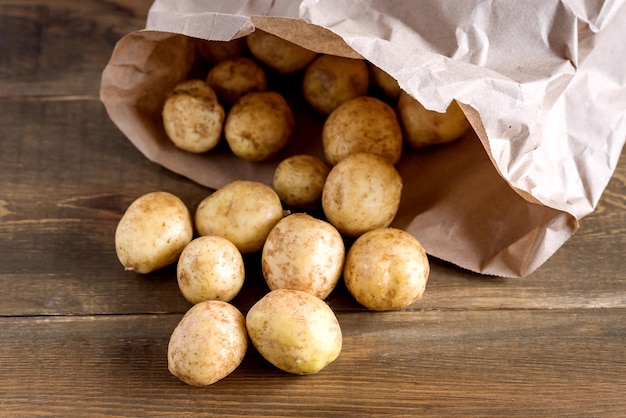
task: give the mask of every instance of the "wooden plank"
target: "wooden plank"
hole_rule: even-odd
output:
[[[85,414],[131,416],[209,413],[231,416],[269,414],[285,416],[396,415],[484,415],[615,416],[626,414],[626,398],[622,392],[626,381],[626,364],[622,351],[626,342],[625,309],[575,309],[547,311],[524,310],[490,311],[359,313],[339,313],[344,336],[344,346],[340,358],[318,374],[311,376],[292,376],[275,369],[252,349],[240,367],[229,377],[208,388],[194,388],[181,383],[167,371],[166,353],[169,336],[180,315],[101,316],[32,318],[0,318],[0,368],[3,378],[0,382],[0,414],[15,416],[45,414],[60,415]]]
[[[100,75],[116,42],[127,33],[144,27],[148,9],[152,0],[111,0],[107,1],[59,0],[8,0],[0,3],[0,40],[3,52],[0,56],[0,96],[47,95],[57,95],[66,97],[83,96],[97,97]]]
[[[4,128],[4,140],[0,143],[2,190],[0,194],[0,248],[6,256],[0,266],[0,284],[5,291],[0,297],[0,313],[16,315],[74,313],[144,312],[148,309],[180,311],[184,306],[169,272],[162,272],[169,280],[161,280],[153,274],[154,296],[150,296],[140,277],[125,275],[115,255],[114,246],[114,231],[122,212],[134,198],[149,191],[164,190],[175,192],[193,206],[210,191],[147,161],[123,136],[109,120],[101,104],[94,100],[51,100],[4,98],[0,100],[0,122]],[[170,302],[161,308],[154,298]]]
[[[33,217],[85,213],[89,211],[101,218],[117,217],[137,195],[157,188],[176,192],[186,199],[189,205],[196,205],[209,191],[147,160],[123,135],[108,117],[99,100],[61,100],[54,98],[0,98],[0,122],[3,127],[3,140],[0,144],[0,172],[3,181],[2,196],[3,200],[12,199],[15,206],[4,205],[4,214],[10,213],[12,219],[28,219]]]

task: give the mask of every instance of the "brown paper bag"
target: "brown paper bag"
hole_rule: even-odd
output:
[[[176,149],[165,135],[159,115],[166,95],[177,82],[197,75],[196,46],[198,40],[229,40],[247,35],[257,27],[318,52],[367,59],[396,78],[402,88],[431,109],[443,111],[453,99],[460,103],[474,129],[460,141],[431,149],[406,152],[397,166],[405,184],[398,215],[392,226],[403,228],[417,237],[430,255],[476,272],[507,277],[527,276],[547,260],[578,228],[578,220],[593,211],[616,166],[626,135],[626,70],[620,61],[626,54],[622,28],[626,26],[626,6],[617,1],[600,5],[582,0],[535,0],[527,2],[461,2],[454,0],[411,2],[315,0],[291,1],[192,1],[157,0],[150,10],[146,30],[131,33],[119,41],[102,76],[101,98],[112,120],[147,158],[208,187],[218,188],[235,179],[250,179],[270,183],[278,160],[301,151],[323,157],[319,137],[324,120],[310,112],[295,93],[290,99],[298,116],[296,139],[274,160],[255,164],[238,159],[224,147],[199,156]],[[287,89],[298,93],[296,85]]]

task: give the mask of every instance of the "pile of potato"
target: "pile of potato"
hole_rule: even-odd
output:
[[[126,270],[146,274],[177,262],[177,279],[182,295],[193,305],[173,331],[168,348],[169,372],[190,385],[209,385],[227,376],[239,366],[251,342],[261,355],[278,368],[294,374],[317,373],[338,357],[342,346],[341,328],[335,315],[325,301],[342,278],[354,299],[367,308],[379,311],[403,309],[422,297],[429,274],[429,262],[420,242],[407,232],[390,227],[399,207],[404,182],[395,167],[405,149],[448,142],[460,137],[470,126],[454,101],[446,113],[430,112],[401,90],[393,78],[364,60],[318,54],[259,30],[246,37],[230,42],[199,42],[198,53],[211,67],[205,79],[183,80],[175,87],[162,107],[163,126],[167,135],[178,148],[193,153],[211,152],[224,138],[233,154],[252,162],[274,159],[293,138],[296,119],[288,101],[268,83],[268,74],[302,74],[302,94],[310,109],[325,118],[322,137],[324,160],[308,154],[286,157],[277,165],[272,186],[248,180],[234,181],[206,196],[192,214],[179,197],[159,190],[137,198],[123,214],[115,233],[116,254]],[[231,302],[241,290],[246,276],[243,257],[252,253],[260,253],[262,274],[270,290],[250,308],[245,317]],[[320,208],[322,216],[312,216]]]

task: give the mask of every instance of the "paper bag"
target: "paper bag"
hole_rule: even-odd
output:
[[[405,182],[399,212],[392,226],[403,228],[418,238],[430,255],[479,273],[508,277],[525,277],[541,265],[577,230],[579,220],[593,211],[616,166],[626,137],[626,44],[623,39],[626,22],[626,6],[620,1],[553,0],[460,2],[456,0],[401,1],[313,0],[251,1],[156,0],[150,11],[145,30],[131,33],[119,41],[102,76],[101,98],[112,120],[147,158],[208,187],[217,188],[238,178],[270,183],[278,160],[302,151],[323,157],[319,139],[324,121],[299,104],[294,105],[299,116],[296,138],[277,158],[263,163],[243,162],[223,147],[198,156],[176,149],[164,134],[160,112],[166,95],[178,81],[199,75],[195,50],[198,39],[223,41],[245,36],[258,28],[318,52],[367,59],[393,76],[402,88],[430,109],[443,111],[453,99],[458,101],[474,129],[459,141],[428,149],[405,152],[397,167]]]

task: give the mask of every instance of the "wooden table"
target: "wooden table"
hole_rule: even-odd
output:
[[[625,154],[595,213],[582,220],[580,231],[540,269],[524,280],[481,277],[432,258],[432,273],[425,296],[409,310],[387,313],[366,312],[340,287],[328,301],[337,312],[344,334],[344,349],[339,359],[318,375],[302,377],[279,372],[252,350],[231,376],[206,389],[186,386],[168,372],[166,354],[169,335],[189,305],[181,296],[171,267],[145,278],[122,271],[113,248],[114,231],[122,212],[133,199],[155,189],[175,192],[192,207],[210,191],[155,164],[143,157],[110,121],[98,97],[100,76],[119,37],[144,25],[150,1],[120,0],[0,0],[0,181],[0,417],[45,415],[62,416],[170,416],[195,414],[305,416],[458,415],[475,416],[626,416],[626,210],[626,159]],[[262,278],[252,278],[234,303],[245,312],[265,289]]]

